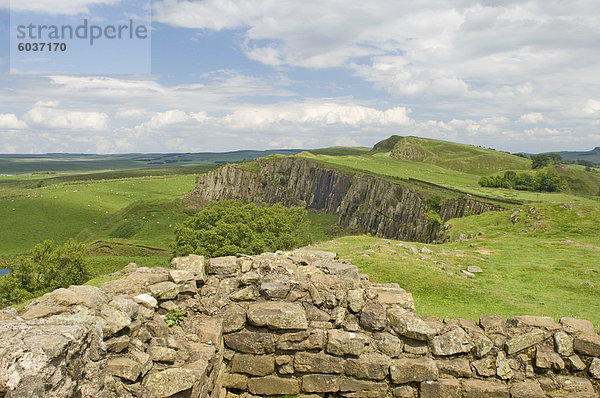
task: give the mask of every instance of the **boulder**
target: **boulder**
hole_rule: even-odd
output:
[[[506,341],[505,347],[508,354],[511,355],[517,352],[521,351],[525,349],[533,346],[541,342],[550,336],[548,333],[539,329],[535,329],[530,332],[522,334],[517,335],[513,337]]]
[[[554,351],[553,348],[547,345],[542,345],[537,347],[536,351],[535,362],[535,367],[542,369],[552,369],[556,371],[559,371],[565,368],[565,364],[561,356]]]
[[[328,331],[328,342],[326,347],[326,351],[331,354],[338,355],[350,355],[359,356],[364,350],[365,346],[369,341],[368,337],[363,333],[349,332],[338,329],[333,329]]]
[[[324,393],[328,393],[335,392],[339,391],[340,385],[340,376],[336,375],[318,374],[312,374],[308,375],[302,376],[302,392]]]
[[[392,308],[387,311],[387,318],[394,331],[400,335],[416,340],[427,341],[438,333],[438,330],[432,328],[420,318],[416,316],[411,312],[397,308]]]
[[[421,382],[420,387],[420,398],[461,398],[462,396],[461,388],[459,380],[455,379],[439,379],[435,381],[427,381]]]
[[[137,362],[129,358],[123,357],[115,357],[117,358],[112,358],[107,361],[106,372],[109,375],[116,376],[132,382],[135,382],[138,378],[141,372],[141,365]]]
[[[554,345],[555,349],[559,354],[567,357],[573,355],[574,349],[573,345],[574,341],[572,337],[565,332],[559,331],[554,334]]]
[[[207,273],[210,274],[214,274],[220,276],[230,276],[234,275],[238,272],[240,267],[237,262],[237,258],[233,256],[226,256],[228,257],[210,258]]]
[[[421,382],[429,380],[437,380],[439,374],[438,369],[434,361],[429,358],[403,358],[401,359],[393,360],[390,369],[391,381],[396,384],[403,384],[411,382]]]
[[[508,319],[507,322],[508,325],[519,328],[533,328],[546,330],[550,331],[554,331],[562,329],[561,325],[555,322],[553,318],[549,317],[529,316],[513,316]]]
[[[196,281],[203,281],[206,279],[205,262],[205,258],[202,256],[191,254],[185,257],[179,257],[171,259],[171,267],[177,270],[188,271],[194,273]]]
[[[598,334],[591,332],[585,332],[578,335],[574,340],[574,350],[581,354],[596,357],[600,357],[600,337]]]
[[[300,391],[299,381],[295,379],[278,377],[279,376],[264,376],[266,377],[254,378],[249,379],[248,384],[248,390],[253,394],[261,396],[280,395],[297,395]]]
[[[433,354],[441,356],[447,356],[456,354],[469,352],[473,347],[473,346],[467,333],[461,328],[455,328],[443,334],[433,337],[430,343]]]
[[[365,329],[371,331],[381,331],[387,326],[386,309],[381,303],[377,302],[369,302],[362,307],[362,312],[360,316],[360,325]]]
[[[263,326],[275,329],[283,330],[296,329],[307,329],[308,325],[304,308],[298,304],[282,302],[261,302],[251,304],[247,312],[248,321],[256,326]]]
[[[387,356],[375,353],[366,353],[355,359],[350,358],[346,361],[345,372],[346,375],[361,379],[380,380],[384,380],[387,376],[389,372],[390,360]]]
[[[594,333],[594,327],[592,323],[588,320],[566,317],[564,317],[559,320],[565,331],[571,335],[578,335],[584,333],[590,332]]]
[[[231,372],[242,373],[254,376],[266,376],[274,373],[275,369],[275,359],[273,355],[253,355],[236,353],[230,363]]]
[[[342,358],[326,354],[321,352],[320,353],[302,352],[296,352],[294,359],[294,367],[297,372],[308,373],[320,373],[339,374],[344,372],[345,360]]]
[[[192,388],[197,379],[192,370],[180,368],[170,368],[162,371],[150,374],[143,380],[143,385],[150,395],[159,398],[164,398],[169,397],[177,393],[188,390]]]
[[[223,337],[225,345],[231,349],[239,352],[251,354],[258,354],[273,353],[275,350],[275,346],[277,341],[277,337],[274,333],[260,332],[256,332],[245,330],[229,334],[228,334]]]
[[[404,342],[394,335],[390,333],[386,332],[380,333],[374,333],[373,336],[375,343],[376,347],[384,354],[392,358],[399,357],[403,351]]]

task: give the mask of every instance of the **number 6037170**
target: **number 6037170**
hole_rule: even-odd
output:
[[[68,49],[66,43],[55,43],[47,42],[49,43],[42,42],[44,43],[18,43],[18,51],[33,52],[41,52],[45,51],[50,52],[64,52]]]

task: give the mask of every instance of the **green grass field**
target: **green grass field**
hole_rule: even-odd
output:
[[[487,314],[498,314],[506,317],[523,314],[555,317],[570,316],[588,319],[600,327],[600,223],[600,212],[599,208],[576,203],[563,205],[543,204],[535,207],[534,214],[529,214],[529,206],[519,213],[519,221],[513,224],[510,218],[512,211],[497,212],[451,220],[451,235],[453,239],[459,234],[483,234],[467,241],[430,245],[393,241],[365,236],[347,236],[316,245],[314,248],[338,252],[341,258],[351,258],[363,273],[369,274],[373,282],[396,282],[413,294],[418,314],[424,316],[477,318]],[[472,265],[481,267],[484,272],[471,278],[460,275],[460,271]],[[423,247],[430,249],[432,253],[421,253]]]

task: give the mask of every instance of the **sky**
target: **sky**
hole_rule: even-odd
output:
[[[194,152],[286,148],[305,149],[332,146],[369,146],[393,134],[429,137],[515,152],[541,152],[563,150],[589,150],[600,145],[600,3],[596,0],[480,0],[369,1],[343,0],[62,0],[12,0],[0,0],[0,153],[58,153]],[[92,47],[87,40],[51,40],[68,44],[65,53],[17,52],[16,26],[21,23],[80,25],[84,21],[103,27],[131,22],[149,27],[147,39],[99,39]]]

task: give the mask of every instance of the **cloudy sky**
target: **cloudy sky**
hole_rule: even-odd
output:
[[[310,148],[338,145],[370,145],[392,134],[425,136],[512,151],[588,150],[600,145],[600,2],[594,0],[471,1],[333,0],[153,0],[150,58],[102,39],[94,47],[78,42],[77,62],[57,62],[60,54],[33,55],[23,63],[9,38],[16,33],[10,22],[11,10],[14,20],[80,22],[85,19],[103,24],[139,18],[150,9],[149,0],[65,0],[61,6],[54,0],[13,1],[12,11],[7,0],[0,0],[0,141],[0,153],[90,152],[94,153],[223,151],[243,149]],[[102,73],[98,57],[124,68],[117,74]]]

